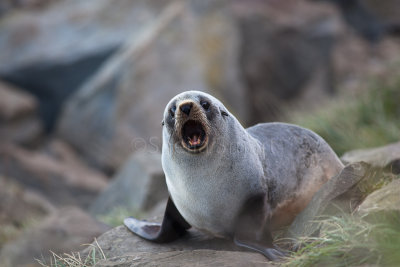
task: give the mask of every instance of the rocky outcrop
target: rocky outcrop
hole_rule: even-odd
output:
[[[368,163],[375,167],[380,168],[384,168],[396,174],[400,174],[400,142],[399,142],[376,148],[365,149],[350,151],[346,153],[341,157],[342,161],[349,163],[363,161]]]
[[[398,223],[400,218],[400,179],[397,179],[380,189],[375,191],[369,195],[357,209],[357,214],[368,220],[375,222],[394,222]]]
[[[114,209],[121,208],[132,211],[147,211],[152,208],[158,203],[168,197],[168,192],[163,171],[161,165],[161,154],[158,152],[143,152],[134,153],[121,168],[119,172],[112,178],[112,182],[108,186],[98,197],[93,203],[90,208],[91,213],[97,215],[111,214]]]
[[[87,167],[77,160],[66,157],[57,159],[56,157],[43,153],[30,151],[11,145],[6,145],[2,144],[0,147],[0,173],[9,177],[12,177],[25,186],[42,194],[57,206],[68,205],[76,205],[82,207],[87,207],[96,196],[100,192],[106,187],[107,183],[106,177],[100,173]],[[67,150],[67,146],[63,145]]]
[[[130,266],[134,265],[141,266],[219,266],[269,266],[268,260],[260,254],[239,249],[231,240],[219,239],[213,238],[193,229],[183,238],[168,244],[158,244],[149,242],[140,238],[127,230],[125,226],[119,226],[105,233],[97,239],[99,245],[102,249],[107,259],[106,261],[101,261],[98,266]],[[82,254],[88,253],[89,249],[86,249]]]
[[[6,243],[16,238],[20,234],[24,227],[30,226],[37,220],[55,211],[57,209],[41,195],[34,191],[23,188],[20,184],[17,183],[11,178],[0,176],[0,249]]]
[[[261,121],[272,121],[278,119],[291,106],[310,108],[334,93],[335,85],[333,80],[334,70],[331,56],[338,40],[343,34],[344,28],[339,11],[327,3],[318,3],[307,1],[237,1],[235,8],[241,36],[240,68],[244,78],[251,104],[250,109],[251,124],[257,123]]]
[[[205,90],[212,87],[212,93],[227,103],[241,119],[244,115],[245,105],[236,69],[236,62],[238,39],[226,6],[208,1],[201,2],[172,2],[156,21],[144,30],[141,36],[130,36],[124,47],[104,64],[100,71],[83,86],[66,104],[58,129],[58,135],[76,148],[92,163],[102,168],[114,169],[122,164],[129,155],[136,150],[145,147],[160,151],[161,137],[161,121],[166,103],[177,93],[188,90]]]
[[[129,255],[107,259],[99,262],[96,266],[108,267],[115,266],[123,267],[138,266],[148,267],[153,266],[160,266],[173,267],[177,266],[198,267],[233,267],[237,266],[260,267],[276,266],[269,262],[266,262],[262,255],[258,255],[254,253],[227,251],[219,251],[203,249],[204,250],[182,251],[176,251],[157,253],[134,253],[133,255]]]
[[[20,90],[15,87],[0,81],[0,138],[4,144],[10,142],[25,145],[35,145],[39,140],[42,134],[42,125],[37,115],[38,108],[38,104],[35,98],[29,94]]]
[[[163,1],[137,1],[123,0],[112,3],[106,0],[91,0],[87,1],[58,1],[40,10],[34,11],[19,11],[11,16],[3,16],[0,26],[0,77],[29,91],[39,98],[40,106],[40,113],[48,130],[52,128],[57,118],[62,104],[86,79],[96,72],[101,64],[125,41],[127,36],[132,36],[140,35],[143,29],[155,18],[165,5]]]
[[[319,217],[330,213],[332,215],[332,211],[327,211],[328,208],[334,209],[337,213],[342,208],[349,208],[345,206],[349,203],[349,199],[339,201],[341,202],[345,202],[344,205],[338,206],[336,205],[341,203],[335,201],[336,199],[340,199],[341,195],[345,194],[360,182],[363,178],[367,177],[369,165],[364,163],[355,163],[345,167],[340,174],[332,178],[325,184],[321,188],[313,197],[311,201],[308,205],[296,218],[288,229],[288,235],[292,238],[298,238],[308,236],[312,236],[319,228],[319,224],[315,220]]]
[[[22,266],[39,266],[35,259],[43,260],[48,263],[51,255],[50,251],[57,253],[68,253],[83,244],[87,244],[93,241],[95,237],[100,235],[106,231],[108,227],[96,221],[84,212],[78,208],[63,208],[49,216],[35,227],[28,229],[20,235],[18,239],[4,246],[0,253],[0,265],[5,267]]]

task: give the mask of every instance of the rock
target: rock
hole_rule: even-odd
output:
[[[118,266],[122,267],[137,266],[171,266],[205,267],[212,266],[216,267],[223,266],[261,266],[265,267],[272,266],[276,266],[267,261],[261,254],[259,255],[252,253],[242,252],[209,250],[203,249],[204,250],[182,251],[178,251],[158,253],[136,253],[133,255],[128,255],[101,261],[95,266]]]
[[[375,191],[369,195],[357,209],[356,215],[357,214],[367,219],[371,220],[375,222],[385,222],[389,220],[400,222],[400,179],[397,179],[380,189]]]
[[[354,163],[345,167],[337,176],[333,177],[326,183],[320,189],[313,197],[311,201],[305,209],[298,215],[290,226],[287,232],[291,238],[297,238],[314,235],[320,225],[315,221],[318,217],[323,215],[330,203],[334,203],[336,198],[338,198],[350,190],[365,177],[368,172],[369,165],[365,163]]]
[[[146,147],[160,150],[161,138],[161,121],[165,106],[172,97],[180,92],[192,89],[203,90],[214,88],[211,93],[225,101],[240,118],[244,118],[245,109],[243,93],[238,78],[236,64],[238,44],[237,33],[223,1],[213,2],[185,1],[187,2],[172,2],[152,25],[146,29],[140,37],[134,36],[130,38],[123,48],[105,63],[98,73],[83,85],[67,102],[57,132],[60,137],[70,143],[92,163],[100,168],[114,170],[120,166],[133,151]]]
[[[57,118],[62,104],[85,80],[97,71],[99,67],[117,48],[121,46],[128,36],[139,35],[148,24],[156,18],[165,5],[164,1],[155,0],[151,1],[139,0],[135,1],[123,0],[112,3],[106,0],[90,0],[86,1],[57,1],[39,10],[20,10],[2,18],[0,25],[0,77],[29,91],[39,98],[40,104],[40,113],[45,123],[46,129],[51,130]]]
[[[18,183],[16,183],[10,178],[0,176],[0,226],[1,224],[0,233],[0,248],[7,242],[17,237],[23,229],[42,217],[55,211],[55,207],[46,199],[41,195],[36,192],[22,188]]]
[[[366,162],[377,168],[385,168],[391,171],[396,174],[400,174],[400,142],[396,142],[398,143],[393,143],[388,145],[376,148],[364,149],[356,150],[345,153],[341,158],[344,162],[348,163],[352,163],[362,161]]]
[[[334,91],[334,73],[331,56],[337,40],[343,33],[344,27],[339,12],[332,6],[328,4],[309,1],[236,1],[235,8],[240,31],[241,44],[240,59],[240,67],[244,77],[250,99],[251,124],[258,123],[262,121],[272,121],[282,117],[283,113],[290,107],[309,109],[325,99],[329,98]]]
[[[125,226],[119,226],[101,235],[97,240],[105,255],[108,260],[100,263],[100,266],[117,266],[118,261],[125,266],[143,266],[152,266],[156,263],[163,266],[218,266],[214,264],[220,263],[223,266],[243,266],[245,262],[251,266],[257,266],[261,264],[268,267],[268,260],[260,254],[243,250],[239,248],[230,240],[212,238],[192,228],[187,235],[171,243],[163,244],[157,244],[144,240],[127,230]],[[88,248],[81,253],[84,255],[88,253]]]
[[[0,139],[5,143],[11,142],[24,145],[33,145],[40,139],[42,132],[42,126],[37,114],[38,104],[35,98],[29,94],[22,91],[10,85],[0,81]]]
[[[382,24],[386,26],[388,31],[396,29],[399,31],[400,23],[399,11],[400,9],[400,2],[396,0],[387,0],[383,1],[371,0],[360,0],[360,1],[370,13],[376,17]]]
[[[116,208],[124,208],[124,210],[130,210],[143,212],[153,208],[159,202],[167,198],[168,194],[164,173],[161,166],[161,154],[158,152],[135,152],[127,161],[113,178],[109,185],[98,197],[93,203],[90,208],[91,213],[95,215],[102,215],[110,213]]]
[[[56,253],[69,253],[78,246],[92,242],[95,237],[105,232],[109,228],[104,225],[96,221],[83,211],[75,207],[63,208],[48,217],[35,227],[31,229],[27,229],[18,239],[13,242],[6,245],[0,252],[0,265],[6,267],[26,265],[35,266],[35,259],[44,260],[49,263],[50,250]]]
[[[102,174],[89,168],[81,163],[75,158],[75,160],[57,159],[44,153],[29,151],[12,145],[2,144],[0,147],[0,173],[15,179],[26,187],[41,193],[47,198],[56,206],[69,205],[77,205],[83,207],[87,207],[91,202],[107,185],[107,178]]]

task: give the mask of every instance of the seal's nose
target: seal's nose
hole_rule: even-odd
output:
[[[181,111],[187,115],[191,114],[190,113],[190,111],[192,107],[193,103],[185,103],[181,105],[179,106],[181,107],[179,107]]]

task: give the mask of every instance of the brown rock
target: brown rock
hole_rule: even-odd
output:
[[[13,242],[6,245],[0,252],[0,265],[5,267],[20,266],[35,266],[40,264],[35,263],[35,259],[44,259],[49,263],[50,250],[56,253],[67,253],[83,244],[87,244],[93,241],[94,238],[104,232],[109,228],[102,224],[100,224],[83,211],[78,208],[74,208],[70,207],[61,209],[48,217],[37,226],[31,229],[27,229],[18,239]]]
[[[37,114],[38,103],[34,97],[29,94],[18,89],[6,83],[0,82],[0,138],[4,143],[11,142],[27,145],[28,144],[32,145],[38,140],[42,132],[42,126]]]
[[[375,16],[383,23],[387,25],[396,25],[398,28],[400,25],[400,19],[399,14],[400,6],[400,2],[396,0],[387,0],[383,1],[375,0],[360,0],[360,2],[369,10],[367,11],[371,13]]]
[[[25,227],[34,223],[35,221],[48,214],[55,211],[55,207],[46,199],[41,195],[36,192],[22,188],[19,184],[13,181],[12,179],[0,176],[0,226],[1,224],[0,233],[0,248],[6,243],[18,236]]]
[[[41,193],[52,202],[56,206],[72,204],[87,207],[97,194],[107,186],[107,178],[102,174],[83,165],[78,160],[58,159],[43,153],[30,151],[11,145],[2,145],[0,148],[0,172],[7,176],[15,178],[19,182],[29,188]]]

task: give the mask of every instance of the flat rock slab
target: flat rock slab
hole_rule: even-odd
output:
[[[265,267],[274,265],[268,263],[264,257],[260,254],[232,251],[219,251],[202,249],[204,250],[182,251],[176,251],[157,253],[138,253],[110,259],[99,262],[96,266],[120,266],[118,267],[139,266],[147,267],[154,266],[185,266],[189,267],[194,266],[198,267],[207,266],[223,267],[224,266],[261,266]]]
[[[392,172],[397,174],[400,173],[400,142],[396,142],[398,143],[394,143],[384,146],[375,148],[365,149],[356,150],[345,153],[341,158],[343,162],[350,163],[358,162],[362,161],[370,164],[375,167],[384,168],[386,167],[391,168]]]
[[[306,236],[310,236],[318,230],[318,224],[313,221],[322,215],[328,206],[334,199],[347,192],[366,176],[369,166],[367,163],[355,163],[347,166],[336,176],[331,178],[327,183],[322,186],[320,190],[316,193],[307,207],[299,214],[291,225],[288,231],[288,235],[292,238],[296,238]]]
[[[230,240],[214,238],[192,228],[187,235],[173,242],[165,244],[158,244],[147,241],[135,235],[124,226],[118,226],[100,236],[97,240],[107,259],[106,261],[102,261],[98,266],[246,266],[268,266],[269,261],[265,257],[260,254],[246,251],[238,247]],[[90,248],[83,250],[82,254],[87,254]]]
[[[400,220],[400,179],[397,179],[380,189],[370,194],[358,208],[356,213],[362,216],[366,216],[379,222],[385,217],[397,217],[397,220]]]
[[[97,236],[107,231],[109,227],[96,221],[89,215],[81,209],[74,207],[65,207],[52,214],[47,217],[35,227],[26,229],[24,233],[20,235],[17,239],[5,245],[0,252],[0,266],[4,267],[25,266],[40,266],[34,259],[44,260],[48,263],[51,256],[50,250],[58,254],[65,253],[69,253],[78,246],[89,243]]]

